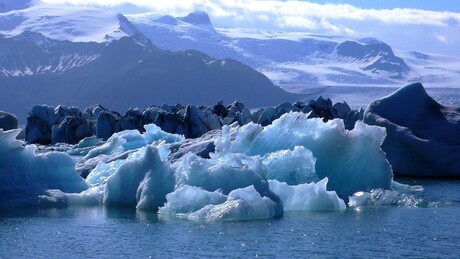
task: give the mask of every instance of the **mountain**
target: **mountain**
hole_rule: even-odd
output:
[[[70,69],[84,65],[98,58],[101,54],[103,47],[101,44],[94,43],[75,43],[68,41],[60,41],[49,39],[38,33],[27,31],[17,36],[9,37],[0,34],[0,76],[16,76],[54,74],[58,74],[63,73]]]
[[[391,73],[390,78],[401,79],[404,75],[410,71],[410,69],[406,64],[402,58],[395,56],[390,46],[384,43],[372,43],[364,45],[353,41],[345,41],[336,47],[337,54],[350,62],[356,62],[364,65],[359,68],[365,71],[370,71],[377,74],[384,71],[384,72]]]
[[[232,58],[248,65],[263,73],[275,83],[287,90],[301,92],[308,91],[311,87],[330,86],[399,86],[418,79],[429,79],[428,86],[454,87],[460,78],[458,65],[459,61],[455,59],[433,54],[420,54],[419,58],[407,52],[395,51],[389,45],[372,38],[362,38],[340,37],[290,32],[276,32],[260,30],[235,28],[214,28],[208,16],[204,12],[192,13],[185,17],[200,17],[200,23],[194,22],[199,19],[186,19],[182,17],[160,16],[150,13],[131,15],[126,16],[140,31],[156,45],[162,48],[176,51],[190,49],[195,49],[217,58]],[[423,58],[423,56],[430,56],[429,60]]]
[[[11,36],[17,36],[27,31],[40,33],[48,38],[62,41],[66,40],[74,42],[105,42],[118,39],[125,36],[132,36],[139,33],[135,27],[122,15],[99,8],[68,6],[64,7],[38,3],[27,8],[18,8],[18,10],[2,13],[0,11],[0,34]]]
[[[27,113],[33,105],[42,103],[56,106],[60,104],[73,105],[83,108],[91,105],[100,104],[114,110],[125,110],[131,107],[147,107],[153,104],[170,103],[199,104],[213,104],[222,99],[227,102],[238,100],[255,107],[271,105],[298,99],[299,95],[286,93],[270,81],[267,77],[251,68],[234,60],[228,59],[218,60],[197,51],[185,51],[175,52],[160,50],[150,42],[140,43],[136,37],[123,37],[119,39],[101,43],[60,41],[50,39],[38,33],[26,32],[14,37],[0,36],[0,92],[0,109],[14,113],[24,120]]]

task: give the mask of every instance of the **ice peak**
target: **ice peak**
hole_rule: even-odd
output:
[[[210,19],[207,13],[202,11],[195,11],[184,17],[179,17],[178,19],[184,22],[189,23],[195,25],[208,25],[212,26],[211,20]]]
[[[396,99],[402,103],[403,103],[408,106],[408,101],[406,100],[411,100],[411,103],[426,102],[432,102],[433,100],[428,94],[425,89],[423,85],[420,83],[412,83],[401,88],[396,91],[391,95],[388,97],[391,98]],[[437,106],[439,105],[435,105],[433,106]],[[417,107],[412,107],[415,108]]]

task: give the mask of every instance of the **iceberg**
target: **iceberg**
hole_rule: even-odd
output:
[[[46,190],[56,189],[66,193],[80,193],[88,188],[86,182],[76,173],[74,161],[65,153],[53,152],[42,154],[37,154],[37,149],[35,145],[30,145],[24,146],[22,141],[16,140],[17,136],[21,130],[14,130],[4,131],[0,128],[0,207],[7,206],[24,206],[37,205],[39,195],[46,194]]]
[[[445,107],[438,103],[427,94],[422,84],[416,83],[404,87],[390,95],[374,101],[369,106],[365,112],[364,123],[385,127],[388,135],[382,146],[396,174],[407,176],[430,177],[460,177],[460,139],[458,135],[460,128],[460,108]]]
[[[158,149],[152,146],[148,146],[142,149],[142,155],[139,159],[135,159],[128,161],[120,166],[107,180],[106,186],[104,194],[103,203],[107,205],[129,206],[144,210],[156,210],[165,203],[167,194],[173,191],[174,183],[174,175],[170,169],[169,162],[161,159]]]
[[[397,191],[379,189],[375,189],[369,192],[359,192],[355,193],[352,197],[350,197],[348,205],[351,207],[386,206],[392,206],[415,207],[427,207],[427,202],[421,198],[417,198],[413,195]]]
[[[249,187],[237,189],[229,193],[227,200],[223,203],[216,205],[208,205],[201,209],[189,215],[188,218],[194,220],[246,220],[265,219],[283,216],[282,206],[278,203],[267,197],[262,197],[258,191],[252,186],[247,186]]]
[[[146,131],[143,133],[141,133],[137,130],[127,130],[119,132],[114,134],[108,139],[106,143],[89,151],[87,155],[81,159],[84,161],[96,157],[100,155],[112,155],[118,153],[122,153],[128,151],[135,150],[158,141],[166,143],[172,143],[184,140],[184,136],[180,135],[163,132],[160,127],[159,127],[154,124],[149,124],[144,126]]]
[[[274,180],[269,180],[270,187],[281,199],[283,201],[284,211],[342,211],[346,209],[346,206],[344,201],[338,197],[335,191],[327,191],[326,188],[328,181],[327,177],[316,183],[310,183],[291,186],[285,183]]]
[[[380,147],[386,137],[385,128],[367,125],[361,122],[357,122],[353,130],[346,130],[343,121],[339,119],[330,120],[326,122],[318,118],[309,119],[307,114],[295,112],[285,114],[268,126],[264,127],[251,123],[236,129],[233,134],[230,127],[224,126],[222,136],[215,141],[216,153],[238,153],[250,156],[263,156],[281,150],[293,150],[296,146],[301,146],[311,151],[316,160],[315,171],[319,179],[329,178],[328,189],[336,191],[341,198],[346,198],[356,192],[365,190],[369,191],[377,188],[390,189],[393,173],[390,165],[386,159],[385,154]]]
[[[252,185],[244,188],[239,188],[230,192],[227,196],[218,191],[210,192],[194,186],[184,185],[179,188],[174,192],[167,195],[167,202],[164,207],[160,208],[159,212],[164,215],[174,215],[192,220],[242,220],[265,219],[283,216],[283,209],[281,205],[267,197],[262,197],[256,189]]]
[[[14,139],[18,131],[0,132],[0,149],[3,155],[0,166],[2,183],[0,191],[6,202],[19,195],[33,198],[39,206],[56,207],[79,205],[92,206],[120,206],[141,210],[157,211],[164,216],[175,216],[192,220],[242,220],[265,219],[283,216],[285,211],[344,211],[350,196],[349,207],[372,202],[358,202],[355,193],[371,193],[375,190],[391,191],[407,188],[392,181],[392,171],[380,146],[385,137],[385,129],[357,122],[353,130],[346,129],[343,120],[335,119],[325,122],[300,112],[291,112],[281,116],[266,127],[250,122],[243,126],[227,126],[191,141],[180,135],[165,132],[153,124],[145,126],[145,132],[141,133],[137,130],[127,130],[113,134],[106,142],[96,138],[85,139],[65,152],[52,152],[35,155],[35,145],[23,146],[23,142]],[[75,172],[78,165],[87,165],[91,169],[85,180]],[[76,166],[72,159],[80,160]],[[209,148],[211,141],[215,149]],[[16,186],[11,191],[8,186]]]
[[[166,195],[167,203],[162,207],[158,210],[162,214],[169,215],[187,215],[193,212],[195,212],[203,208],[208,205],[215,205],[224,203],[227,199],[227,197],[218,191],[210,192],[203,189],[199,187],[187,185],[183,185],[175,190],[175,191]]]

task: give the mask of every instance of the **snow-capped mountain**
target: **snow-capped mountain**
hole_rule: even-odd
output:
[[[287,93],[272,83],[267,77],[248,66],[232,59],[216,59],[198,51],[184,51],[172,52],[159,49],[149,40],[123,15],[92,8],[59,8],[58,6],[34,5],[25,9],[11,10],[0,14],[0,105],[0,109],[15,113],[23,120],[33,105],[42,103],[53,105],[64,104],[82,107],[98,104],[117,110],[125,110],[131,107],[147,107],[153,104],[170,103],[199,104],[213,104],[222,98],[225,102],[242,101],[251,106],[265,106],[298,99],[299,95]],[[206,15],[184,17],[181,22],[205,29],[209,22]]]
[[[75,7],[67,6],[64,8],[57,6],[41,4],[37,4],[24,9],[14,10],[0,14],[0,34],[11,36],[17,36],[27,31],[40,33],[48,38],[62,41],[66,40],[74,42],[104,42],[120,38],[124,36],[132,36],[138,33],[137,29],[122,15],[111,11],[107,11],[100,8],[80,7]]]
[[[202,12],[196,12],[184,17],[158,16],[154,14],[140,14],[126,16],[129,20],[155,44],[161,48],[173,50],[196,49],[218,58],[232,58],[249,65],[268,76],[273,82],[288,90],[303,92],[311,87],[326,86],[399,86],[418,79],[430,79],[427,86],[454,86],[458,82],[460,70],[451,64],[460,62],[455,59],[445,62],[446,58],[431,54],[429,60],[422,58],[429,55],[413,56],[406,60],[407,53],[393,50],[389,45],[372,38],[350,38],[287,32],[274,32],[248,29],[226,28],[214,28],[208,16]],[[192,22],[199,19],[201,23]]]
[[[25,32],[17,37],[0,37],[0,64],[3,72],[0,76],[0,109],[14,113],[24,120],[28,111],[36,104],[47,104],[55,106],[61,104],[83,107],[99,104],[115,110],[126,110],[131,107],[147,107],[154,104],[170,103],[199,104],[214,104],[221,99],[230,102],[238,100],[255,107],[271,105],[299,99],[298,95],[287,93],[272,83],[267,77],[246,65],[231,59],[218,60],[197,51],[186,51],[174,52],[161,50],[149,42],[141,45],[134,37],[124,37],[104,43],[59,41],[47,38],[37,33]]]
[[[19,35],[10,37],[0,35],[0,76],[18,76],[31,75],[54,74],[59,74],[73,68],[85,65],[99,57],[103,49],[102,45],[95,43],[89,43],[85,44],[79,43],[75,43],[68,41],[60,41],[49,39],[38,33],[27,31]]]
[[[109,43],[122,37],[132,37],[138,44],[145,45],[149,40],[140,33],[135,26],[122,15],[109,11],[105,11],[97,8],[69,7],[64,8],[41,4],[28,7],[11,6],[12,10],[0,14],[0,68],[0,76],[17,76],[28,75],[59,74],[76,67],[82,66],[98,58],[104,47],[95,43]]]
[[[340,57],[339,60],[343,62],[354,63],[362,66],[358,68],[364,71],[370,71],[377,74],[383,72],[390,74],[390,78],[395,78],[399,79],[409,72],[410,68],[406,64],[402,58],[395,56],[390,46],[384,43],[370,43],[365,45],[352,41],[346,41],[336,46],[336,54]]]
[[[292,92],[305,92],[310,86],[317,87],[333,85],[362,86],[398,86],[414,81],[421,81],[426,85],[453,86],[458,82],[460,62],[454,58],[430,54],[396,51],[386,44],[374,39],[357,39],[289,32],[279,33],[258,30],[214,28],[208,15],[202,12],[195,12],[183,17],[157,16],[148,13],[126,16],[94,8],[79,7],[67,8],[39,4],[28,7],[22,6],[0,13],[0,92],[0,108],[24,116],[31,106],[38,103],[76,105],[82,107],[99,103],[112,109],[125,110],[131,106],[143,107],[161,103],[172,103],[211,104],[222,98],[226,102],[238,100],[254,107],[274,104],[301,97],[283,91],[272,82]]]

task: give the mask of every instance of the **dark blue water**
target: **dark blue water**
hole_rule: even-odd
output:
[[[430,201],[434,205],[426,208],[386,207],[374,207],[358,209],[348,209],[344,212],[330,213],[290,213],[279,219],[242,222],[195,222],[178,219],[164,218],[152,213],[141,213],[134,210],[98,207],[75,207],[63,209],[38,210],[34,209],[3,209],[0,214],[0,258],[26,257],[31,258],[116,258],[227,257],[261,257],[265,258],[316,257],[362,257],[366,258],[381,257],[428,257],[457,258],[460,254],[460,227],[458,223],[460,215],[460,181],[420,180],[404,179],[400,181],[412,184],[422,184],[426,190],[418,196]]]

